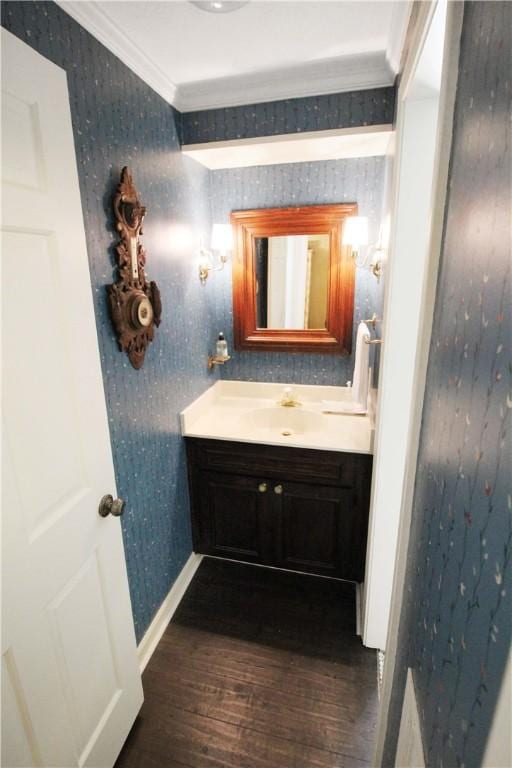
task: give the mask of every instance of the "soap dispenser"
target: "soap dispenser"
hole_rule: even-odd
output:
[[[224,359],[228,358],[228,351],[227,342],[225,339],[223,332],[220,332],[216,344],[216,356],[220,359]]]
[[[209,355],[207,362],[208,370],[212,370],[215,366],[224,364],[231,359],[228,352],[227,342],[222,332],[220,332],[216,342],[215,355]]]

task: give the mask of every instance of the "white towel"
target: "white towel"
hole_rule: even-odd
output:
[[[356,339],[356,348],[354,369],[352,387],[352,401],[362,410],[366,411],[367,409],[369,386],[369,356],[370,348],[369,344],[365,343],[365,338],[370,338],[369,329],[365,323],[361,322],[358,327]]]
[[[322,404],[324,412],[332,414],[363,415],[367,413],[367,409],[352,401],[335,401],[323,400]]]

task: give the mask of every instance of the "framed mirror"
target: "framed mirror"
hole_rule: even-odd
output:
[[[231,215],[235,247],[233,262],[233,300],[235,349],[243,350],[320,352],[347,355],[351,349],[355,278],[355,265],[348,248],[341,245],[345,218],[357,214],[357,204],[333,204],[315,206],[234,211]]]

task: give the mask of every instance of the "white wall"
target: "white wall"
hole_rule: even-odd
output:
[[[430,69],[425,64],[443,56],[446,3],[438,3],[417,68],[418,78],[413,77],[406,92],[399,91],[399,117],[397,133],[396,185],[390,254],[386,275],[386,291],[383,314],[383,342],[377,411],[374,466],[364,598],[363,643],[370,647],[385,649],[388,630],[401,508],[408,458],[407,452],[410,428],[415,411],[422,406],[415,401],[415,379],[419,339],[423,336],[422,319],[423,295],[428,278],[432,196],[432,188],[435,169],[437,127],[439,108],[440,66],[433,67],[430,79],[425,75]]]
[[[389,626],[386,642],[386,654],[374,754],[372,765],[382,765],[388,726],[388,720],[395,673],[398,631],[401,615],[403,594],[407,588],[405,580],[417,456],[421,429],[421,418],[429,351],[446,201],[456,88],[457,84],[460,41],[464,4],[440,0],[439,4],[424,1],[419,8],[399,91],[398,130],[400,135],[405,117],[405,102],[414,82],[416,67],[422,51],[428,43],[433,14],[442,8],[445,21],[444,46],[436,156],[433,182],[431,227],[428,263],[421,303],[422,320],[419,327],[413,386],[412,405],[402,496],[402,503],[399,517],[397,551],[392,588],[393,592],[388,620]],[[433,39],[439,38],[437,28]]]

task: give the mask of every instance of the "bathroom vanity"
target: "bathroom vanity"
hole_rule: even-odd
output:
[[[279,405],[284,385],[219,381],[181,414],[182,430],[186,441],[194,552],[361,582],[364,576],[372,461],[373,430],[369,416],[336,415],[326,412],[326,405],[349,397],[349,389],[334,387],[297,386],[292,389],[300,404],[292,408]]]

